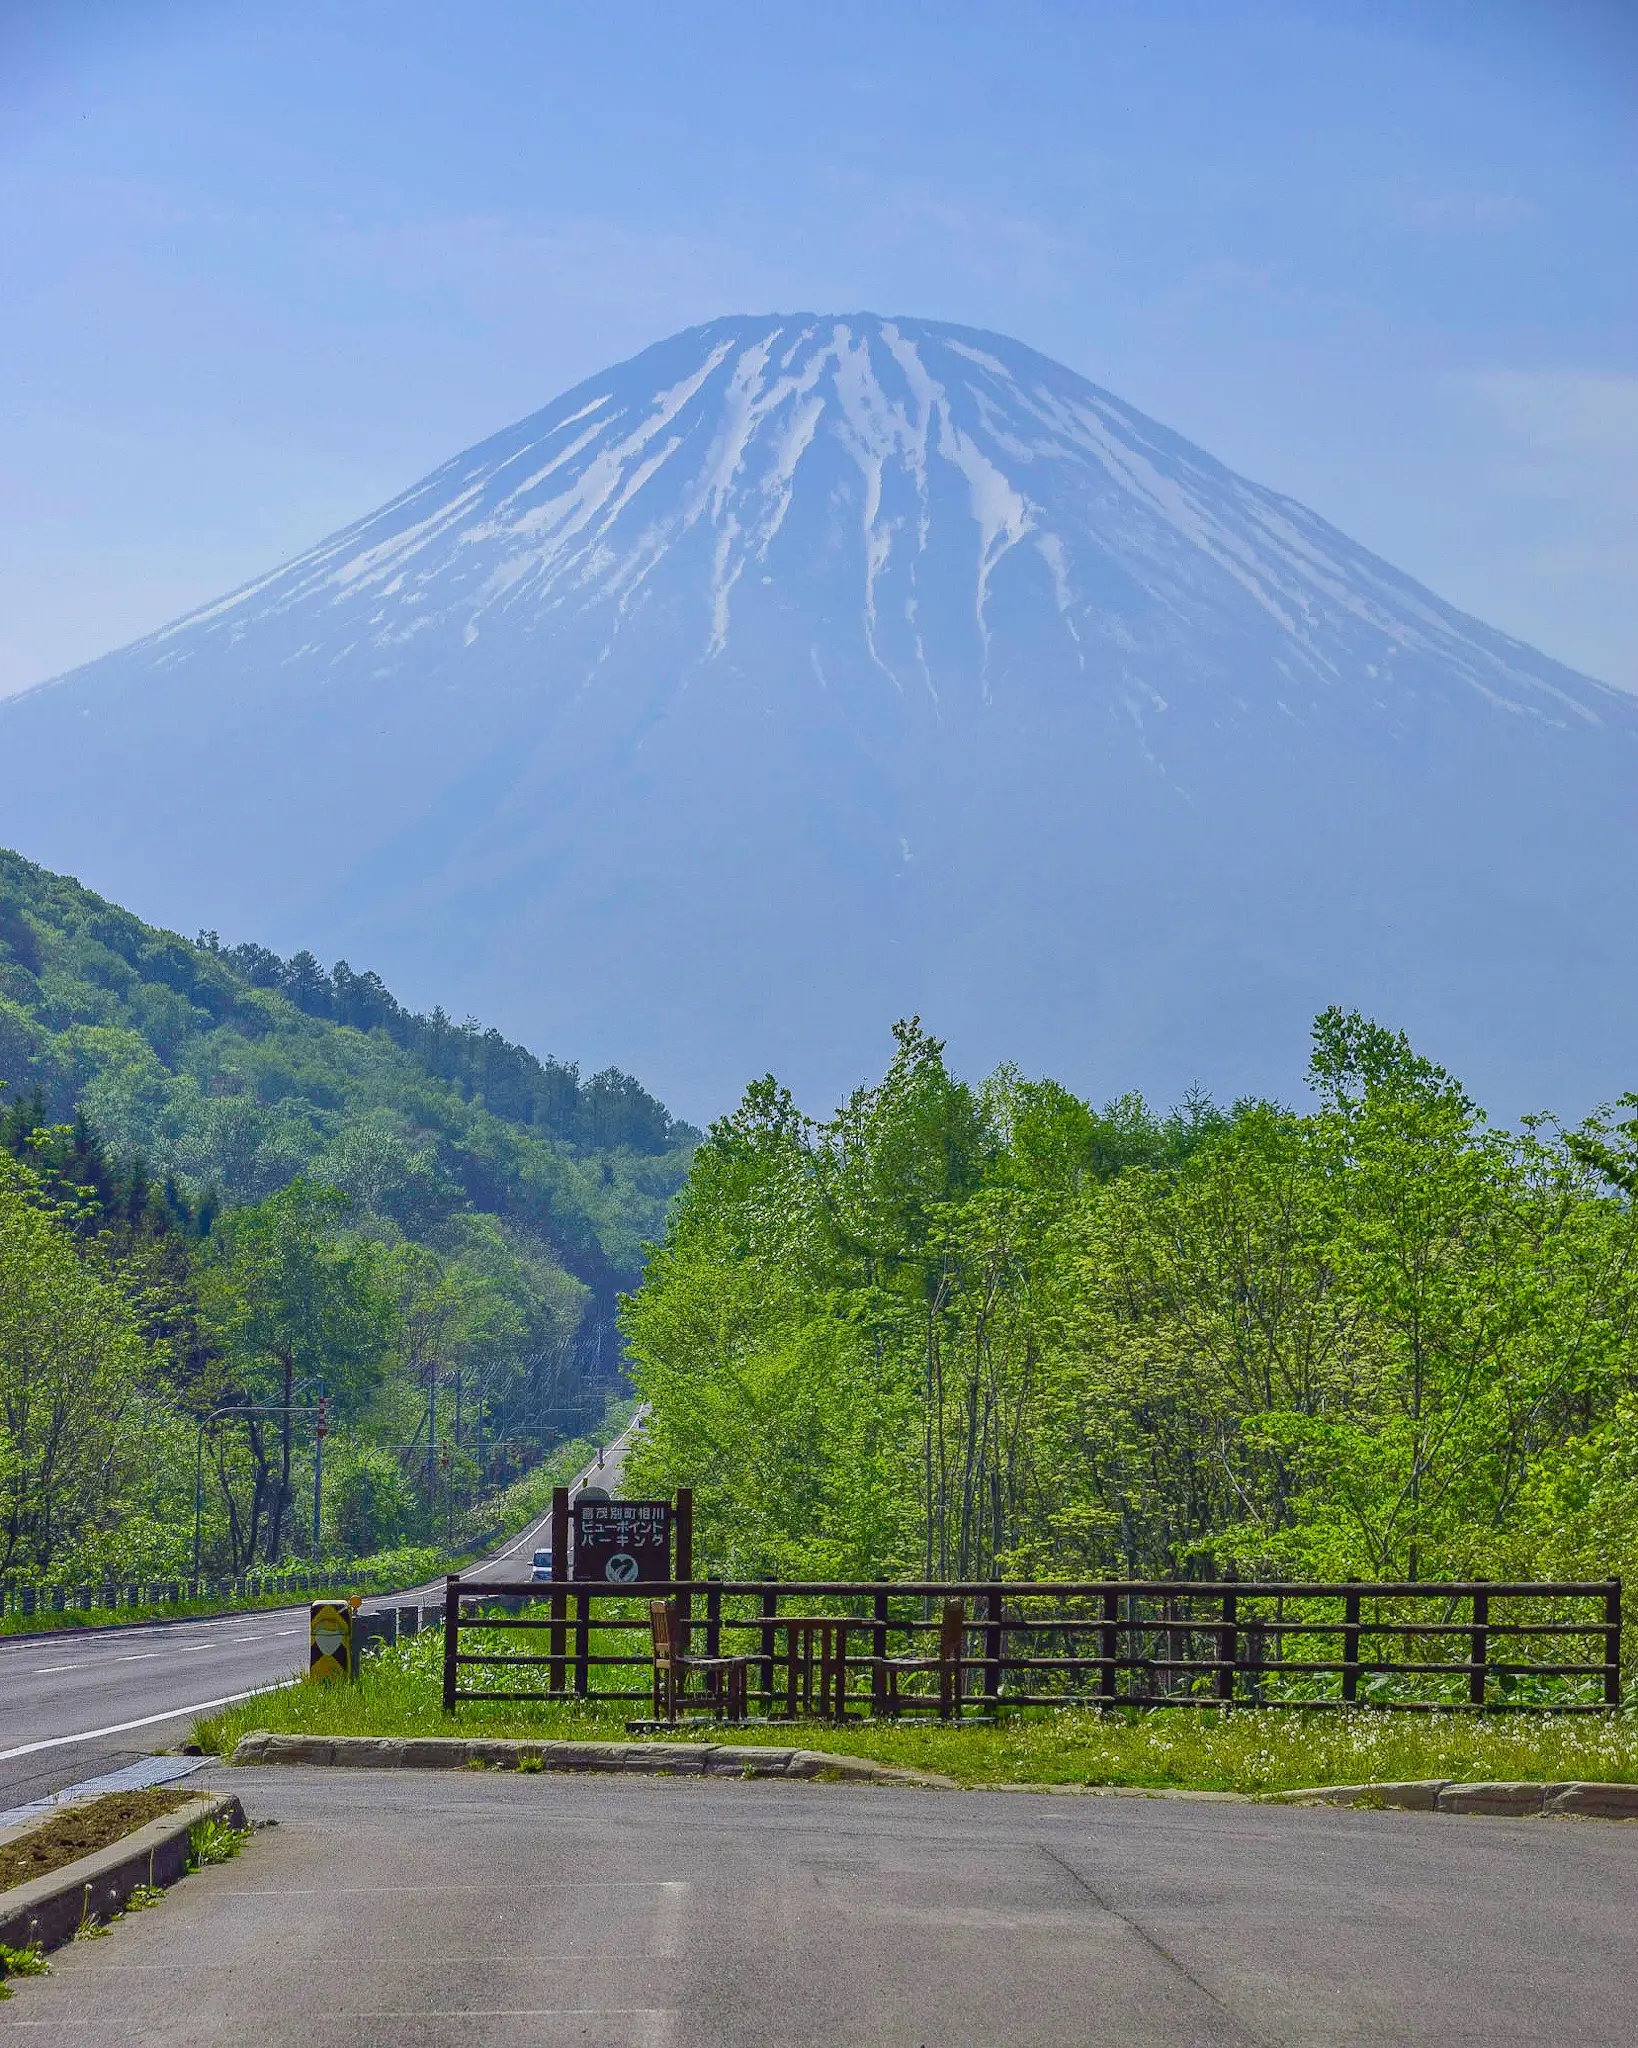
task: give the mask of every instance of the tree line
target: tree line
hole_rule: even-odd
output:
[[[526,1471],[550,1441],[585,1433],[602,1416],[610,1383],[591,1374],[581,1327],[585,1291],[487,1217],[433,1246],[362,1216],[346,1193],[299,1178],[260,1202],[222,1211],[114,1161],[88,1125],[38,1126],[20,1104],[0,1119],[0,1574],[78,1580],[190,1575],[198,1483],[201,1568],[229,1573],[298,1556],[369,1553],[405,1543],[459,1540],[486,1517],[485,1496]],[[330,1434],[320,1527],[312,1528],[314,1455],[321,1400]],[[536,1427],[520,1440],[514,1424],[525,1410]]]
[[[0,849],[0,1103],[40,1100],[40,1124],[64,1124],[81,1114],[121,1162],[143,1161],[157,1179],[227,1207],[259,1202],[299,1177],[346,1190],[359,1207],[421,1240],[475,1209],[544,1241],[610,1316],[616,1292],[640,1273],[643,1241],[656,1234],[697,1135],[630,1077],[611,1068],[583,1082],[573,1064],[541,1059],[473,1021],[409,1012],[374,974],[322,969],[310,952],[287,959],[254,944],[225,947],[209,932],[197,944],[152,927],[75,883]]]
[[[642,1250],[685,1171],[692,1135],[630,1078],[610,1072],[589,1081],[475,1026],[406,1012],[375,977],[161,932],[72,882],[0,850],[0,1574],[77,1579],[174,1577],[191,1567],[196,1473],[202,1490],[201,1565],[234,1572],[312,1550],[357,1554],[412,1540],[455,1540],[546,1445],[585,1433],[619,1387],[613,1297],[640,1274]],[[318,1405],[329,1421],[320,1529],[311,1527]],[[527,1119],[506,1089],[535,1090]]]
[[[329,1019],[358,1031],[380,1030],[439,1078],[456,1084],[468,1100],[480,1096],[494,1114],[541,1130],[564,1141],[598,1152],[623,1148],[656,1155],[699,1135],[677,1119],[633,1077],[610,1066],[583,1083],[577,1064],[539,1057],[470,1017],[457,1025],[439,1006],[424,1015],[402,1007],[376,972],[355,973],[344,959],[327,972],[309,950],[285,958],[249,941],[224,948],[216,932],[202,931],[198,947],[226,963],[254,987],[278,990],[307,1016]]]
[[[899,1025],[890,1070],[825,1121],[809,1120],[770,1076],[708,1133],[641,1284],[621,1308],[637,1384],[654,1409],[636,1484],[694,1487],[699,1555],[729,1575],[980,1578],[994,1575],[1600,1576],[1638,1563],[1637,1118],[1496,1130],[1451,1075],[1370,1019],[1331,1010],[1315,1021],[1307,1110],[1252,1100],[1221,1108],[1196,1095],[1165,1117],[1130,1096],[1098,1110],[1060,1086],[1003,1069],[977,1089],[956,1078],[919,1022]]]

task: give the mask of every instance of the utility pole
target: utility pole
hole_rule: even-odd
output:
[[[428,1523],[429,1536],[432,1530],[436,1509],[436,1401],[437,1367],[435,1360],[430,1360],[428,1365],[429,1379],[428,1436],[427,1465]]]

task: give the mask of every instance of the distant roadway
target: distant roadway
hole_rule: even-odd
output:
[[[306,1665],[307,1606],[242,1612],[208,1620],[143,1623],[89,1630],[65,1629],[23,1638],[0,1637],[0,1812],[178,1743],[193,1716],[289,1678]],[[462,1575],[481,1580],[528,1577],[532,1550],[548,1540],[549,1513]],[[606,1448],[603,1466],[590,1465],[572,1482],[617,1489],[635,1423]],[[442,1592],[442,1581],[365,1601],[366,1609],[435,1600]]]

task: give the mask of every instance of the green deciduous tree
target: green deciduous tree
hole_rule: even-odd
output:
[[[228,1492],[236,1563],[242,1568],[259,1556],[278,1561],[290,1508],[296,1396],[313,1401],[321,1385],[342,1413],[362,1400],[383,1372],[395,1332],[394,1305],[372,1248],[344,1239],[339,1230],[349,1206],[346,1195],[298,1180],[258,1206],[228,1213],[213,1235],[199,1278],[204,1314],[244,1407],[279,1410],[268,1417],[247,1413],[244,1424],[253,1470],[250,1501],[242,1513]]]
[[[0,1153],[0,1571],[38,1570],[88,1525],[121,1482],[136,1439],[147,1350],[136,1313],[114,1276],[86,1254],[68,1218],[44,1198],[37,1178]]]
[[[1493,1131],[1453,1078],[1367,1018],[1330,1011],[1316,1022],[1309,1113],[1249,1102],[1222,1112],[1196,1098],[1166,1119],[1129,1097],[1099,1113],[1058,1087],[1003,1070],[976,1094],[948,1075],[937,1042],[903,1025],[890,1072],[822,1125],[806,1120],[770,1078],[710,1132],[641,1289],[623,1307],[638,1380],[656,1411],[642,1470],[653,1484],[696,1486],[703,1555],[743,1568],[978,1577],[999,1569],[1055,1574],[1257,1571],[1416,1577],[1504,1566],[1554,1503],[1596,1494],[1606,1526],[1626,1526],[1638,1562],[1638,1489],[1594,1488],[1585,1447],[1618,1439],[1632,1417],[1635,1219],[1618,1132]]]

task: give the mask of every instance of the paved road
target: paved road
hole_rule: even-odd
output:
[[[66,1631],[19,1640],[0,1637],[0,1812],[184,1739],[189,1721],[200,1708],[286,1679],[306,1663],[306,1605],[205,1621],[146,1624],[88,1632]],[[471,1571],[476,1578],[527,1577],[530,1552],[545,1539],[536,1523]],[[603,1468],[589,1467],[581,1477],[614,1489],[629,1445],[623,1439],[609,1447]],[[432,1600],[442,1594],[442,1581],[391,1598]]]
[[[188,1879],[158,1908],[60,1953],[51,1978],[20,1983],[0,2027],[20,2040],[366,2048],[588,2043],[607,2048],[893,2048],[893,2043],[985,2048],[1252,2048],[1252,2044],[1631,2044],[1638,2010],[1638,1827],[1571,1821],[1498,1821],[1043,1795],[917,1793],[835,1786],[270,1769],[209,1774],[278,1828],[257,1834],[238,1861]]]
[[[528,1578],[533,1550],[550,1544],[550,1516],[549,1512],[488,1557],[463,1571],[463,1579],[481,1581]],[[583,1484],[594,1484],[613,1494],[619,1490],[627,1454],[632,1446],[637,1425],[636,1417],[626,1430],[606,1447],[601,1464],[589,1464],[571,1483],[576,1490]],[[428,1600],[441,1596],[444,1583],[440,1580],[398,1598],[421,1597]]]

